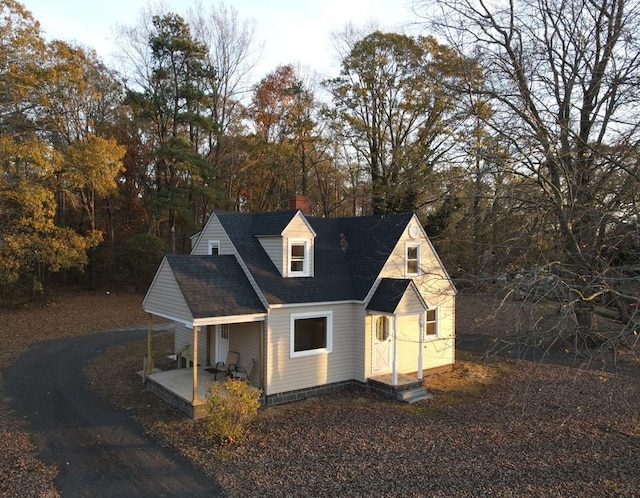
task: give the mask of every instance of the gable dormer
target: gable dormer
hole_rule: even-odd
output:
[[[316,234],[301,211],[295,211],[284,226],[273,226],[275,233],[256,234],[256,237],[282,276],[286,278],[311,277],[314,275],[314,243]]]

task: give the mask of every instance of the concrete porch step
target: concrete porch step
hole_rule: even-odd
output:
[[[405,402],[411,404],[419,401],[432,399],[432,395],[428,392],[426,388],[422,387],[415,388],[398,392],[396,395],[396,399],[400,401]]]

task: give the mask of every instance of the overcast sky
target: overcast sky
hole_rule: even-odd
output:
[[[330,32],[341,31],[349,21],[358,26],[364,26],[373,21],[386,30],[402,31],[402,27],[415,20],[410,8],[410,0],[226,0],[225,5],[234,7],[241,19],[256,19],[256,38],[265,43],[264,58],[258,70],[262,76],[279,65],[292,63],[327,76],[336,74],[335,53],[330,42]],[[107,61],[114,50],[112,43],[114,29],[117,24],[132,26],[136,24],[142,10],[149,2],[145,0],[107,0],[92,2],[85,0],[21,0],[39,23],[47,39],[56,38],[94,48],[100,57]],[[187,0],[166,0],[162,3],[168,10],[186,17],[187,12],[194,3]],[[210,3],[202,2],[208,11]]]

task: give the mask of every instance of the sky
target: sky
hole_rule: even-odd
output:
[[[225,5],[236,9],[239,20],[254,19],[256,23],[256,40],[264,42],[264,55],[256,70],[260,78],[280,65],[290,63],[325,77],[338,75],[338,66],[335,51],[332,46],[330,32],[340,32],[350,22],[357,26],[364,26],[374,21],[382,30],[399,31],[416,19],[412,13],[409,0],[225,0]],[[149,0],[107,0],[92,2],[85,0],[20,0],[40,24],[46,39],[59,39],[95,49],[100,57],[108,64],[114,51],[113,34],[117,25],[135,26],[144,7],[149,4]],[[165,0],[161,3],[170,11],[186,17],[188,9],[194,6],[196,0]],[[216,1],[202,2],[206,10]],[[153,0],[150,5],[159,5]]]

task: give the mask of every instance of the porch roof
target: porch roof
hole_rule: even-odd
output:
[[[367,311],[374,311],[392,314],[400,311],[411,312],[423,311],[429,309],[412,280],[407,279],[382,278],[367,307]]]
[[[235,256],[229,255],[199,256],[193,255],[167,255],[166,259],[193,319],[241,315],[252,315],[266,313],[265,309],[237,261]]]

